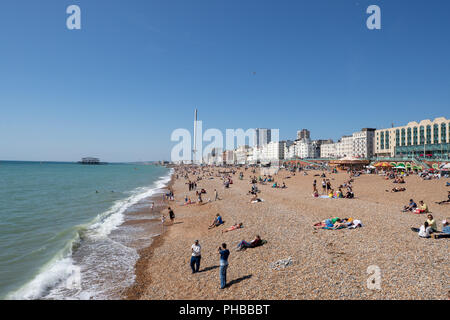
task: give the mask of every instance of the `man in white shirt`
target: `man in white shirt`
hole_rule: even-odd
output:
[[[190,264],[192,271],[192,273],[195,273],[199,271],[201,256],[201,247],[198,240],[195,240],[194,244],[192,245],[191,250],[192,254]]]
[[[431,228],[428,224],[428,222],[425,222],[424,225],[421,226],[419,230],[419,237],[426,238],[430,238],[430,236],[432,232]]]

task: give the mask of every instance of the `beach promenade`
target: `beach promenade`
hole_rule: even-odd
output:
[[[176,218],[172,226],[168,220],[165,234],[155,239],[151,247],[143,250],[136,266],[136,284],[126,292],[125,298],[138,299],[389,299],[449,299],[450,273],[449,239],[421,239],[411,228],[420,226],[427,219],[425,214],[402,213],[401,209],[412,198],[417,202],[425,200],[441,231],[441,220],[450,217],[450,204],[438,205],[434,202],[447,199],[446,179],[424,181],[415,175],[406,177],[405,192],[385,192],[397,185],[379,175],[364,175],[354,178],[353,187],[356,199],[325,199],[312,197],[312,183],[315,178],[320,194],[322,177],[314,176],[322,171],[308,171],[308,176],[299,171],[293,177],[291,172],[281,171],[274,178],[280,184],[285,182],[287,189],[271,188],[271,182],[265,185],[257,184],[261,191],[258,195],[264,202],[250,203],[251,195],[247,194],[251,188],[250,177],[259,173],[252,174],[250,170],[238,169],[229,188],[224,188],[222,178],[214,176],[213,180],[204,174],[196,189],[204,188],[208,193],[203,195],[203,204],[183,205],[185,195],[196,201],[195,191],[188,191],[185,178],[174,179],[172,187],[176,198],[169,205],[175,210]],[[313,229],[314,223],[333,217],[360,219],[363,224],[363,228],[334,230]],[[231,250],[227,277],[229,284],[225,290],[219,290],[219,258],[217,249],[224,241]],[[197,238],[202,248],[201,272],[192,275],[189,264],[192,244]],[[381,290],[371,290],[367,288],[368,266],[378,266],[381,272]],[[258,233],[267,243],[262,246],[237,252],[234,247],[242,240],[251,241]],[[334,189],[349,179],[348,173],[326,174]],[[277,270],[271,267],[272,263],[289,257],[293,264]],[[220,227],[208,229],[218,212],[226,223]],[[245,228],[223,233],[223,229],[241,221]],[[220,201],[214,201],[214,189],[218,190]],[[243,180],[238,179],[241,171],[245,174]],[[193,181],[198,176],[189,176]]]

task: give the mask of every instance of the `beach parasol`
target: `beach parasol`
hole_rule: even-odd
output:
[[[374,165],[374,166],[378,168],[380,167],[385,168],[389,168],[393,167],[390,163],[384,162],[380,162]]]

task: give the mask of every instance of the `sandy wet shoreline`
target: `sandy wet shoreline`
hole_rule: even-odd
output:
[[[409,227],[418,227],[427,218],[423,215],[399,212],[409,199],[425,200],[438,222],[450,216],[450,206],[438,206],[434,202],[446,199],[445,179],[428,181],[412,176],[406,178],[406,192],[392,193],[386,191],[396,185],[380,176],[366,175],[355,178],[354,187],[356,199],[318,199],[311,196],[313,179],[317,180],[320,192],[320,177],[314,177],[318,172],[310,171],[307,177],[298,172],[294,177],[282,170],[276,177],[277,182],[286,182],[288,189],[273,189],[268,185],[257,185],[262,191],[259,196],[266,201],[251,205],[248,194],[250,170],[244,172],[244,180],[238,180],[238,172],[233,177],[234,184],[228,189],[224,189],[220,178],[204,179],[198,182],[198,188],[205,188],[208,192],[202,199],[213,198],[213,189],[217,189],[222,200],[198,205],[180,206],[186,194],[196,200],[194,191],[188,192],[184,179],[174,180],[175,203],[168,204],[175,210],[176,224],[168,227],[164,235],[157,238],[150,247],[142,250],[141,257],[136,265],[136,284],[126,292],[125,297],[131,299],[447,299],[449,290],[449,272],[448,239],[420,239]],[[231,251],[228,279],[232,283],[224,291],[218,290],[219,282],[217,248],[224,241],[232,249],[241,239],[250,240],[257,234],[269,242],[261,247],[240,252]],[[353,230],[316,230],[311,226],[316,222],[333,216],[358,218],[363,221],[364,227]],[[192,275],[189,266],[191,243],[198,238],[202,247],[201,273]],[[237,222],[243,222],[245,228],[222,234],[221,227],[208,231],[208,227],[216,213],[221,213],[227,227]],[[369,290],[367,286],[367,268],[373,265],[378,266],[382,273],[382,290]],[[270,268],[271,262],[292,257],[293,265],[278,271]],[[327,174],[334,188],[349,178],[345,173]]]

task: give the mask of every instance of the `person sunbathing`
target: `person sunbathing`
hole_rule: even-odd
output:
[[[239,251],[242,250],[246,248],[253,248],[258,246],[262,244],[262,240],[259,235],[256,235],[255,239],[250,242],[245,242],[247,241],[243,240],[237,245],[237,249],[235,250]]]
[[[342,220],[338,217],[335,217],[331,219],[326,219],[322,221],[315,224],[314,223],[314,227],[319,228],[325,227],[332,228],[337,221],[341,221]]]
[[[329,228],[332,229],[338,229],[343,228],[348,226],[348,223],[346,221],[339,219],[335,221],[332,227]]]
[[[395,187],[390,191],[393,192],[401,192],[406,190],[406,188],[400,187]],[[386,191],[388,191],[387,189]]]
[[[236,224],[224,230],[222,230],[222,234],[223,233],[231,231],[238,229],[243,228],[243,223],[242,223],[237,224],[236,222]]]
[[[221,214],[217,214],[216,217],[213,222],[208,228],[209,229],[220,226],[221,225],[224,223],[221,216],[219,215]]]
[[[263,201],[259,198],[258,198],[256,194],[250,199],[251,204],[252,203],[258,202],[262,202]]]
[[[446,204],[450,203],[450,191],[448,191],[448,198],[449,199],[438,202],[435,202],[440,205],[445,204]]]

